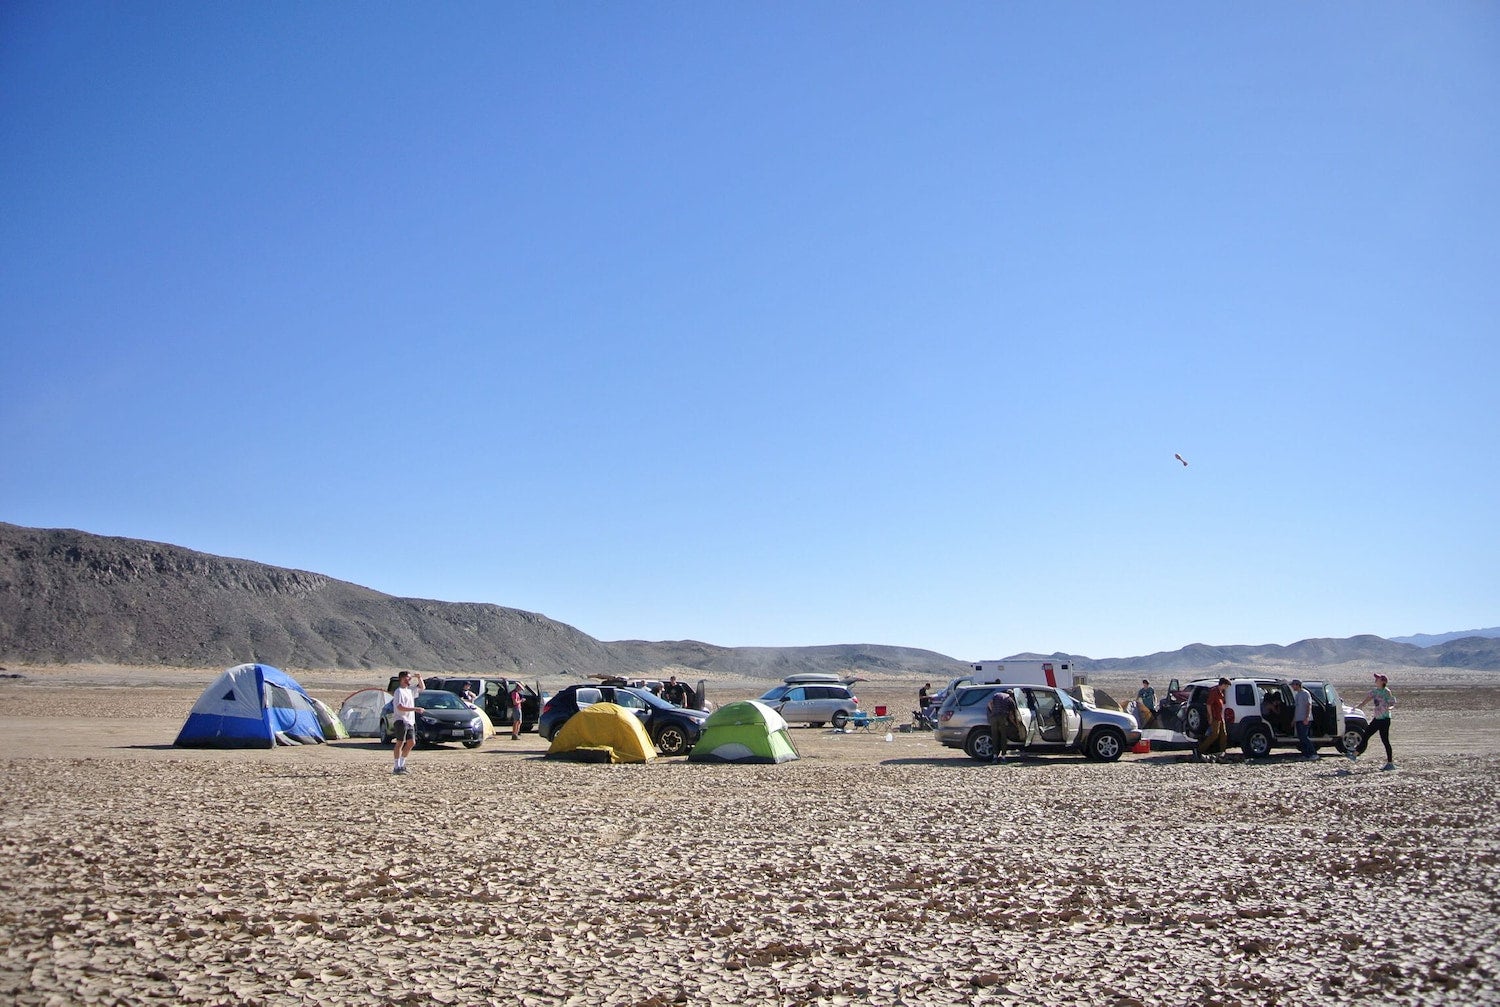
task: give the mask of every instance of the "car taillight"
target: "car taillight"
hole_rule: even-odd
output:
[[[859,701],[858,697],[851,694],[851,700],[857,708],[859,705]]]
[[[1226,707],[1224,714],[1226,726],[1235,722],[1235,710]]]
[[[545,713],[549,711],[551,707],[552,703],[550,698],[543,706],[540,712]]]
[[[939,717],[940,722],[946,722],[951,719],[954,713],[954,710],[948,710],[941,713]]]

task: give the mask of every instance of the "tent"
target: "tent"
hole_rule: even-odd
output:
[[[773,709],[760,701],[750,700],[731,703],[712,713],[704,723],[701,736],[689,755],[689,762],[773,764],[797,760],[799,756],[790,738],[785,720]]]
[[[656,758],[654,746],[637,716],[629,710],[611,703],[595,703],[572,715],[555,735],[547,753],[547,758],[556,758],[617,763],[644,763]]]
[[[277,745],[320,744],[326,741],[313,702],[301,685],[280,669],[260,664],[242,664],[225,671],[207,687],[194,705],[174,743],[178,747],[270,748]]]
[[[314,707],[321,728],[326,739],[348,739],[350,735],[343,722],[331,707],[323,701],[315,697],[309,697]]]
[[[355,692],[344,700],[339,711],[339,718],[351,737],[379,737],[381,716],[385,705],[391,702],[392,697],[390,693],[378,688],[366,688]]]

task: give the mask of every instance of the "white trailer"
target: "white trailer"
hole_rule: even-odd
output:
[[[1071,662],[1048,660],[1006,660],[1002,661],[982,661],[971,664],[974,671],[972,682],[977,685],[990,684],[1022,684],[1050,686],[1067,690],[1074,686],[1075,680]]]

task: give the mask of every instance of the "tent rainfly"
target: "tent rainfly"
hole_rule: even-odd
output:
[[[689,755],[689,762],[773,764],[797,760],[799,756],[790,738],[785,720],[774,709],[758,701],[750,700],[731,703],[713,712],[705,722],[701,736]]]
[[[580,761],[622,763],[646,763],[656,758],[655,747],[635,713],[612,703],[595,703],[572,715],[553,738],[546,757]]]
[[[277,668],[259,664],[242,664],[225,671],[208,686],[194,705],[174,743],[178,747],[270,748],[280,745],[321,744],[326,740],[312,698],[294,678]]]

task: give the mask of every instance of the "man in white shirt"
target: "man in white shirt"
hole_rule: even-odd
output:
[[[416,692],[412,687],[410,672],[399,672],[397,688],[393,695],[393,706],[396,717],[393,727],[394,739],[393,751],[394,757],[393,775],[404,775],[406,771],[406,758],[416,743],[416,715],[425,711],[415,706]]]
[[[1317,759],[1316,749],[1310,737],[1313,711],[1310,693],[1304,688],[1300,680],[1295,679],[1290,683],[1293,691],[1294,709],[1293,718],[1300,751],[1304,759],[1311,760]]]

